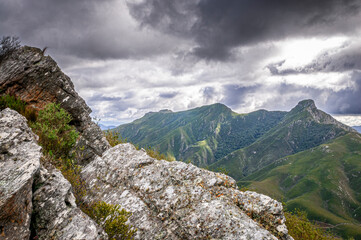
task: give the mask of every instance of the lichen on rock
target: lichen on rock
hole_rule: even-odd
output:
[[[148,156],[144,150],[137,151],[130,143],[118,145],[106,151],[102,157],[98,157],[83,169],[82,176],[88,184],[88,188],[92,190],[92,195],[88,196],[88,201],[100,199],[112,204],[118,204],[134,214],[128,219],[130,223],[138,229],[136,239],[204,239],[208,238],[221,239],[279,239],[292,239],[287,233],[287,229],[284,224],[284,218],[282,208],[282,204],[266,196],[251,192],[242,192],[237,189],[236,182],[230,177],[223,174],[211,172],[183,162],[169,162],[161,160],[156,160]],[[273,216],[261,222],[251,218],[251,212]],[[272,218],[271,222],[265,222]],[[271,231],[266,230],[268,227]]]

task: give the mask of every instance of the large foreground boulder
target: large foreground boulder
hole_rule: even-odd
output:
[[[148,156],[144,150],[137,151],[132,144],[121,144],[106,151],[102,157],[98,157],[83,169],[82,175],[92,193],[88,198],[89,202],[100,200],[113,204],[119,204],[128,211],[132,212],[129,222],[138,229],[136,239],[271,239],[293,239],[288,235],[282,208],[282,204],[266,196],[252,192],[242,192],[237,189],[236,182],[231,178],[223,174],[211,172],[183,162],[170,162],[154,159]]]
[[[58,170],[52,169],[48,171],[41,167],[41,157],[42,159],[41,147],[37,145],[36,140],[37,136],[33,134],[31,130],[27,125],[26,119],[15,111],[8,109],[0,111],[0,239],[29,239],[31,235],[36,238],[41,239],[106,239],[106,236],[93,220],[86,215],[76,206],[74,197],[71,191],[71,185],[62,175]]]
[[[79,162],[84,165],[94,159],[97,155],[101,155],[104,151],[110,147],[103,135],[99,127],[92,121],[90,116],[91,110],[86,104],[84,100],[78,95],[70,78],[63,73],[52,58],[44,55],[40,49],[31,47],[24,46],[14,52],[0,63],[0,94],[7,94],[12,95],[26,102],[35,109],[42,109],[46,104],[54,102],[59,104],[70,113],[73,119],[71,124],[75,125],[81,136],[77,148],[82,150],[80,157]]]
[[[36,143],[36,137],[28,127],[26,119],[15,111],[6,109],[0,112],[0,239],[29,239],[30,235],[30,225],[32,209],[32,188],[34,177],[40,167],[41,149]]]
[[[39,239],[61,239],[65,240],[72,239],[86,239],[88,240],[103,239],[107,238],[103,230],[96,225],[94,221],[80,210],[75,203],[75,198],[71,190],[71,185],[58,170],[52,169],[48,171],[42,167],[39,173],[35,180],[33,202],[34,207],[33,214],[33,220],[32,225],[34,229],[34,235]]]

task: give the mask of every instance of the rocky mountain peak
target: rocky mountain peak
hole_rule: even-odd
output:
[[[305,99],[307,100],[303,100],[301,101],[296,105],[303,109],[308,108],[313,109],[317,109],[315,104],[314,100],[310,99]]]
[[[307,110],[308,111],[314,111],[318,110],[315,104],[314,100],[310,99],[306,99],[299,102],[290,112],[291,113],[298,113],[298,112]]]

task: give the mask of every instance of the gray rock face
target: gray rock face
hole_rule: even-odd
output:
[[[40,160],[42,156],[41,147],[36,144],[36,137],[27,125],[26,119],[15,111],[6,109],[0,112],[0,239],[12,239],[17,240],[30,238],[30,226],[31,224],[39,239],[107,239],[107,237],[97,225],[76,206],[74,197],[71,191],[71,185],[61,174],[58,170],[52,170],[49,172],[41,167]],[[33,188],[37,189],[33,194]]]
[[[107,237],[103,231],[96,225],[94,221],[85,214],[76,206],[75,199],[71,191],[71,185],[62,175],[59,171],[55,169],[48,171],[42,167],[39,173],[35,180],[35,185],[36,191],[34,192],[33,201],[34,208],[33,213],[33,226],[36,232],[35,235],[40,239],[62,239],[66,240],[71,239],[85,239],[89,240],[98,239],[106,239]]]
[[[128,211],[132,212],[129,222],[138,229],[136,239],[270,239],[293,239],[288,235],[282,208],[282,204],[266,196],[252,192],[242,192],[237,189],[236,182],[231,178],[225,175],[208,171],[182,162],[170,162],[156,160],[148,156],[144,150],[137,151],[131,144],[121,144],[106,151],[102,157],[98,157],[83,169],[82,176],[88,184],[89,189],[92,189],[92,193],[87,200],[102,200],[112,204],[119,204]]]
[[[85,147],[81,154],[77,154],[82,157],[78,160],[81,164],[85,164],[94,159],[96,155],[101,155],[104,151],[110,147],[103,135],[100,129],[96,124],[92,122],[89,115],[91,111],[84,101],[74,90],[74,86],[69,77],[63,73],[52,58],[48,56],[44,56],[40,49],[25,46],[17,50],[10,56],[0,63],[0,93],[4,93],[12,95],[28,103],[35,109],[40,109],[50,102],[60,103],[62,107],[70,113],[73,119],[72,124],[76,126],[77,130],[81,133],[81,138],[77,147],[80,148]]]
[[[36,143],[36,137],[27,126],[26,119],[20,115],[14,110],[6,109],[0,112],[0,239],[29,239],[30,233],[30,224],[32,209],[32,187],[34,176],[40,167],[41,149]]]

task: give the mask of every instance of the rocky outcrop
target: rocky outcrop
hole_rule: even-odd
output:
[[[42,167],[35,181],[35,190],[33,198],[33,205],[34,205],[32,226],[34,229],[34,235],[39,239],[62,239],[66,240],[71,239],[85,239],[89,240],[98,239],[103,239],[107,238],[102,229],[98,227],[92,219],[91,219],[78,208],[75,202],[75,198],[71,190],[71,185],[58,170],[55,169],[48,171]]]
[[[82,135],[76,148],[84,150],[78,156],[82,157],[78,160],[82,164],[86,164],[97,156],[101,154],[110,147],[98,126],[92,122],[89,115],[91,111],[84,101],[74,90],[74,86],[69,77],[63,73],[52,58],[48,56],[44,56],[40,49],[26,46],[15,51],[8,57],[0,63],[0,94],[8,94],[13,95],[26,102],[32,107],[36,109],[40,109],[50,102],[60,103],[62,107],[70,113],[73,119],[72,123]]]
[[[49,172],[41,167],[40,161],[42,156],[41,149],[36,142],[36,137],[27,125],[26,119],[15,111],[7,109],[0,112],[0,239],[29,239],[31,234],[39,239],[107,239],[98,226],[76,206],[70,183],[63,177],[59,171],[54,169]],[[32,226],[33,232],[30,231],[30,226]]]
[[[323,124],[328,124],[333,125],[338,128],[342,129],[348,132],[357,132],[356,130],[338,121],[330,115],[320,110],[316,107],[315,103],[312,99],[308,99],[299,102],[296,107],[295,107],[291,110],[290,114],[294,113],[298,113],[301,111],[307,111],[312,117],[312,119],[318,123]]]
[[[35,136],[27,126],[26,119],[13,110],[7,109],[0,112],[0,239],[29,239],[30,233],[30,224],[32,209],[32,187],[34,176],[40,167],[41,149],[36,143]]]
[[[138,229],[136,239],[276,239],[293,239],[288,235],[282,208],[282,204],[266,196],[252,192],[242,192],[237,189],[236,181],[225,175],[208,171],[182,162],[169,162],[161,160],[156,160],[148,156],[144,150],[137,151],[131,144],[121,144],[106,151],[102,157],[98,157],[83,169],[82,175],[92,193],[88,196],[87,201],[102,200],[112,204],[119,204],[128,211],[133,213],[128,221]]]

